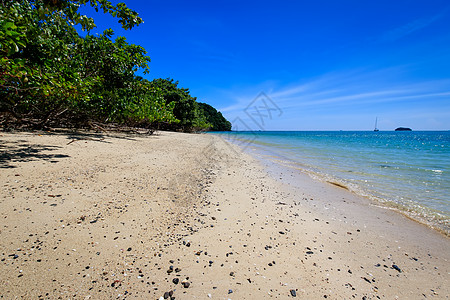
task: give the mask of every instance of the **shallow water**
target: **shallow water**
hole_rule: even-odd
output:
[[[259,132],[241,132],[217,133],[244,148],[251,146],[271,154],[278,160],[300,169],[317,179],[337,183],[345,186],[356,193],[369,197],[381,205],[397,209],[417,220],[444,231],[448,234],[450,230],[450,131],[429,132],[418,132],[303,132],[285,131],[279,132],[264,131]]]

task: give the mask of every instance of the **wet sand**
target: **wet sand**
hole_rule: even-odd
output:
[[[177,299],[285,299],[289,298],[312,299],[448,299],[450,292],[450,243],[448,238],[395,212],[374,206],[367,200],[336,186],[316,181],[295,170],[280,167],[263,158],[262,162],[216,136],[161,132],[153,136],[85,133],[72,134],[28,133],[0,133],[0,298],[49,299],[156,299],[173,296]]]

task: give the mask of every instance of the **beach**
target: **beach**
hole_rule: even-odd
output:
[[[151,136],[132,134],[79,132],[41,132],[21,133],[0,133],[0,239],[0,297],[32,299],[157,299],[174,297],[178,299],[288,299],[448,299],[450,294],[450,243],[449,238],[392,210],[376,206],[369,200],[338,186],[314,180],[297,170],[285,168],[254,157],[240,148],[215,135],[159,132]]]

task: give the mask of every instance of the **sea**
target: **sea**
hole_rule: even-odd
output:
[[[413,131],[409,132],[389,131],[267,131],[241,131],[216,133],[227,140],[239,145],[243,150],[252,148],[269,154],[272,160],[300,170],[317,180],[337,183],[347,188],[352,192],[371,199],[374,204],[398,211],[445,234],[450,236],[450,131]]]

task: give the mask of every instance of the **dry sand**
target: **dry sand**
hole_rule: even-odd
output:
[[[0,133],[0,298],[49,299],[158,299],[170,294],[177,299],[261,299],[266,298],[339,299],[448,299],[450,292],[449,239],[392,211],[373,206],[369,201],[336,186],[315,181],[296,170],[281,168],[264,158],[263,163],[216,136],[161,132],[152,136],[82,133],[73,134],[53,133]]]

